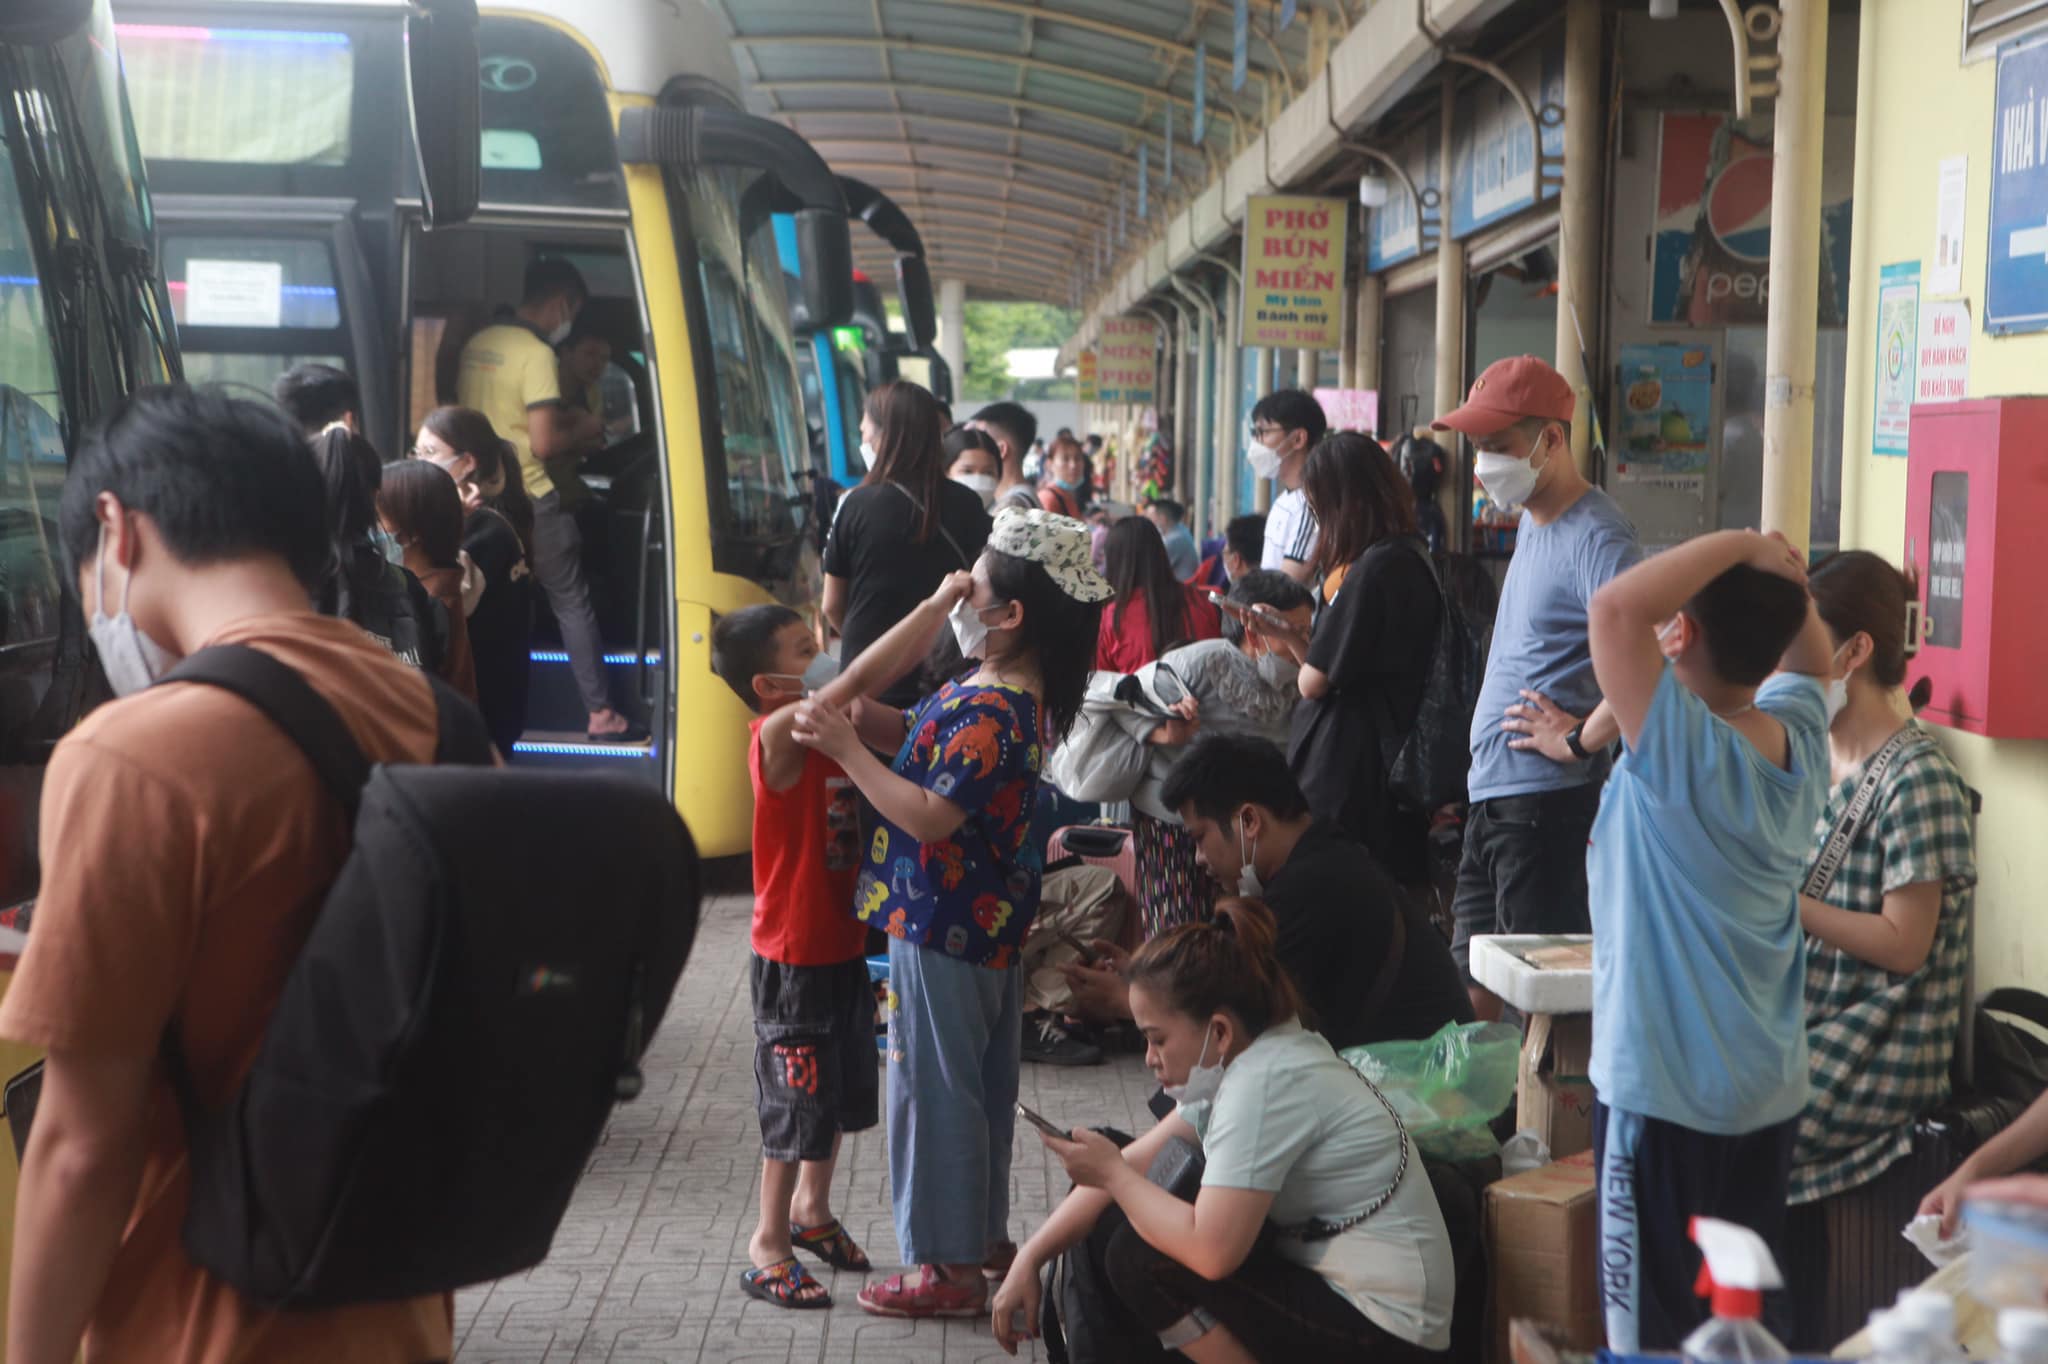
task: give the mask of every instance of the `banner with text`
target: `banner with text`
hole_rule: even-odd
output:
[[[1078,358],[1078,401],[1082,403],[1095,403],[1100,401],[1098,359],[1096,350],[1088,349],[1080,352]]]
[[[1254,196],[1246,206],[1239,343],[1246,346],[1325,350],[1340,349],[1342,340],[1349,215],[1346,199],[1296,196]]]
[[[1157,326],[1150,320],[1112,317],[1104,322],[1095,353],[1095,363],[1098,400],[1103,403],[1149,405],[1156,401]]]

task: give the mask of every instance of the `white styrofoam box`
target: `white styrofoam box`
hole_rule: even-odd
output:
[[[1556,969],[1533,964],[1523,955],[1533,951],[1590,946],[1591,935],[1477,935],[1471,941],[1471,968],[1474,979],[1523,1013],[1566,1014],[1592,1012],[1592,973],[1589,965],[1582,969]]]

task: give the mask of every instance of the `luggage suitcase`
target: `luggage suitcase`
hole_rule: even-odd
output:
[[[1047,860],[1048,867],[1065,857],[1078,857],[1081,861],[1108,869],[1115,874],[1129,896],[1134,909],[1141,901],[1137,872],[1135,841],[1131,830],[1113,825],[1069,825],[1054,831],[1048,843]],[[1118,941],[1126,950],[1135,948],[1139,915],[1133,912],[1125,915]]]

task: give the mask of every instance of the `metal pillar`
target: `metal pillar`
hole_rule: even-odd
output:
[[[1276,361],[1276,352],[1269,348],[1258,348],[1255,391],[1257,398],[1261,399],[1273,392]],[[1254,485],[1254,511],[1264,514],[1270,510],[1273,494],[1273,481],[1268,479],[1256,479]]]
[[[1452,239],[1446,229],[1438,246],[1435,397],[1437,413],[1448,413],[1464,398],[1464,375],[1467,344],[1467,251],[1464,243]],[[1461,474],[1466,465],[1454,450],[1455,470],[1440,483],[1440,501],[1452,532],[1452,545],[1462,549],[1470,537],[1470,510],[1466,503],[1466,486]],[[1441,91],[1441,167],[1454,165],[1454,112],[1456,104],[1456,66],[1446,66]],[[1441,208],[1443,223],[1451,221],[1451,207],[1447,202]]]
[[[1304,349],[1296,352],[1296,386],[1304,391],[1312,392],[1317,385],[1319,374],[1319,351]]]
[[[1827,0],[1785,0],[1779,50],[1782,66],[1775,118],[1770,283],[1767,318],[1762,510],[1762,529],[1779,531],[1804,551],[1809,542],[1819,253],[1820,186],[1826,74]]]
[[[1220,533],[1236,512],[1237,463],[1241,456],[1237,439],[1236,403],[1240,385],[1239,367],[1241,359],[1238,316],[1240,290],[1234,285],[1225,291],[1218,337],[1218,380],[1216,387],[1213,449],[1216,461],[1214,491],[1211,508],[1212,533]]]
[[[966,295],[966,282],[955,277],[939,281],[939,309],[940,313],[937,347],[954,378],[956,386],[965,382],[964,314]]]
[[[1602,9],[1600,0],[1566,0],[1564,178],[1560,199],[1560,283],[1556,325],[1555,364],[1577,393],[1577,414],[1571,431],[1574,457],[1583,473],[1591,474],[1591,441],[1595,399],[1587,366],[1598,352],[1600,309],[1601,213],[1604,200],[1602,144],[1603,115],[1600,86]]]
[[[1381,386],[1382,350],[1382,316],[1385,288],[1384,277],[1366,273],[1359,281],[1355,302],[1354,364],[1350,381],[1352,388],[1375,390]]]

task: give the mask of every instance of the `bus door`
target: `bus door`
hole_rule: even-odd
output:
[[[316,361],[351,371],[362,389],[362,427],[388,459],[402,448],[387,445],[399,413],[393,386],[396,361],[348,200],[243,201],[166,195],[157,199],[162,257],[191,382],[218,383],[268,396],[278,375],[297,364]]]

